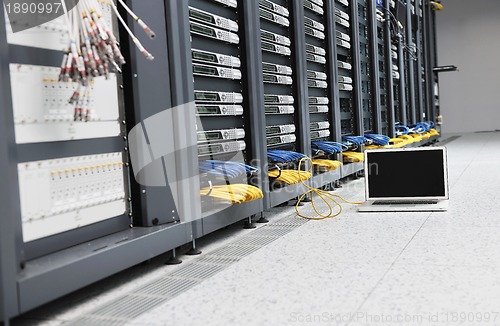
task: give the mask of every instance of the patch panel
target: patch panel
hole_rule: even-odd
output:
[[[5,15],[6,21],[7,42],[11,44],[46,49],[60,51],[65,51],[68,45],[68,28],[63,15],[57,18],[45,23],[25,30],[14,33],[10,22],[7,15]],[[102,17],[108,26],[112,29],[114,25],[112,17],[113,13],[108,1],[106,0],[98,0],[98,2],[101,6]]]
[[[19,185],[23,233],[23,242],[28,242],[78,228],[124,214],[126,210],[125,195],[125,182],[122,152],[62,158],[41,161],[18,163]]]
[[[319,7],[323,7],[324,5],[324,4],[323,0],[308,0],[311,2],[319,6]]]
[[[336,0],[337,2],[345,6],[349,6],[349,4],[348,0]]]
[[[245,130],[240,128],[236,128],[234,129],[227,129],[217,130],[201,131],[197,132],[197,139],[199,143],[204,142],[218,141],[227,140],[232,140],[241,139],[245,138]]]
[[[117,81],[115,74],[111,74],[109,81],[102,77],[97,77],[89,87],[79,90],[81,94],[77,103],[71,105],[68,101],[79,87],[76,83],[64,83],[57,80],[61,68],[20,64],[13,64],[9,65],[10,71],[13,108],[16,138],[17,144],[84,139],[119,136],[120,132]]]

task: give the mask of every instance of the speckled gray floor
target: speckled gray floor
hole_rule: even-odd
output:
[[[451,199],[449,211],[444,213],[407,213],[359,214],[352,206],[344,205],[344,212],[339,218],[317,222],[308,222],[277,240],[256,251],[195,286],[133,320],[129,320],[128,325],[204,325],[477,325],[500,325],[500,200],[500,133],[468,134],[448,144]],[[62,325],[72,321],[166,273],[171,273],[181,267],[163,266],[164,257],[160,257],[147,266],[140,266],[21,317],[14,324]],[[202,249],[207,253],[251,232],[235,226],[202,240]],[[345,185],[338,193],[352,200],[363,200],[363,188],[362,179]],[[270,222],[293,215],[293,207],[273,209]],[[184,257],[188,263],[202,257]]]

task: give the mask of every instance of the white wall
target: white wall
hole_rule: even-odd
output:
[[[444,120],[443,133],[449,133],[500,130],[500,0],[443,0],[444,10],[437,13],[437,29],[438,65],[456,64],[460,72],[440,73],[440,87],[441,111]]]

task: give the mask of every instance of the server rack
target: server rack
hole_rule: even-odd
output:
[[[311,151],[310,136],[310,121],[308,111],[308,88],[305,43],[305,21],[303,0],[261,0],[259,4],[261,51],[264,67],[274,66],[283,68],[284,73],[274,74],[269,71],[263,71],[264,106],[266,129],[267,149],[283,149],[302,153],[309,156]],[[266,209],[280,204],[298,196],[304,192],[305,188],[301,183],[293,185],[284,185],[270,179],[269,187],[265,190],[270,198]],[[297,161],[281,164],[276,164],[269,162],[268,168],[272,170],[277,168],[282,169],[297,169]],[[281,125],[280,132],[274,133]]]
[[[209,159],[237,162],[255,166],[261,172],[239,179],[223,180],[200,174],[201,187],[207,187],[207,183],[213,185],[222,184],[247,183],[262,189],[265,184],[265,155],[262,138],[257,136],[263,132],[263,115],[258,109],[264,101],[261,89],[262,67],[255,68],[262,63],[261,56],[252,51],[258,43],[258,39],[255,35],[255,29],[258,23],[257,7],[246,1],[209,1],[191,0],[183,5],[187,7],[190,35],[183,35],[192,41],[186,57],[191,57],[192,71],[178,77],[192,83],[193,94],[191,98],[195,105],[197,115],[198,161]],[[199,237],[238,221],[264,211],[264,198],[236,205],[219,207],[209,196],[202,196],[202,217],[201,224],[195,232],[195,237]],[[218,151],[211,148],[216,146],[233,149]],[[215,94],[219,97],[214,100],[208,97]]]

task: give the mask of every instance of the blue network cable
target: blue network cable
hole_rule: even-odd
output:
[[[277,163],[286,163],[301,159],[305,157],[307,157],[303,154],[291,151],[279,150],[268,150],[267,155],[270,160]]]
[[[384,135],[376,134],[365,134],[365,137],[373,142],[373,144],[375,144],[381,146],[385,146],[389,144],[390,142],[390,137]]]
[[[396,134],[397,136],[406,135],[410,133],[410,128],[406,127],[408,126],[403,125],[398,122],[397,124],[396,122],[396,128],[395,126]]]
[[[207,173],[212,175],[219,176],[226,178],[235,178],[240,176],[258,172],[257,168],[241,163],[237,162],[214,160],[206,160],[208,161],[199,162],[199,171],[203,173]]]
[[[344,150],[348,150],[348,146],[345,145],[340,143],[327,141],[324,141],[320,142],[312,142],[312,149],[319,150],[324,152],[328,154],[340,153],[344,151]]]
[[[367,142],[369,140],[363,136],[343,136],[343,140],[351,144],[355,144],[355,145],[359,146]]]

